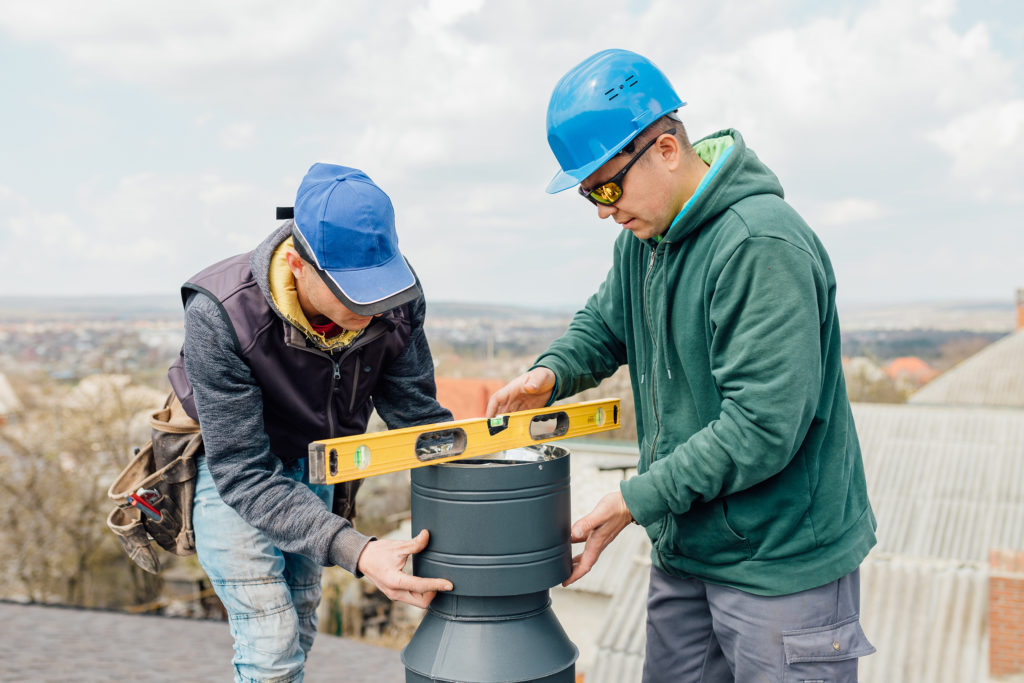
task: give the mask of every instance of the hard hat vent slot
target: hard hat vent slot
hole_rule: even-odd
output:
[[[620,95],[619,91],[635,86],[639,82],[635,74],[630,74],[623,82],[616,87],[611,88],[605,91],[604,94],[610,102]]]

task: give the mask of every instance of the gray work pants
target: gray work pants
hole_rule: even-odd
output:
[[[691,578],[676,578],[652,566],[648,602],[646,654],[643,683],[728,683],[852,682],[857,681],[857,658],[875,652],[859,624],[859,569],[829,584],[790,595],[765,597]]]

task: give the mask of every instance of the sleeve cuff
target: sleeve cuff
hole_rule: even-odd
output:
[[[555,382],[550,396],[545,406],[546,407],[551,406],[558,398],[559,381],[558,376],[558,370],[550,365],[541,363],[536,363],[529,369],[531,370],[540,367],[550,370],[555,375]]]
[[[657,504],[660,499],[656,490],[649,484],[645,475],[638,475],[620,482],[620,492],[635,522],[645,527],[649,526],[667,514],[668,510]],[[654,504],[650,504],[653,500]]]
[[[358,578],[362,578],[362,574],[358,569],[358,561],[361,554],[367,544],[372,541],[377,540],[376,537],[365,536],[350,526],[346,526],[335,535],[331,544],[329,556],[330,562],[345,569]]]

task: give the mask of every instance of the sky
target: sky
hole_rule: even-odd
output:
[[[687,106],[679,111],[692,140],[732,127],[780,178],[788,200],[818,233],[833,259],[840,305],[952,300],[1010,302],[1024,280],[1024,7],[1018,0],[901,0],[820,2],[809,0],[615,0],[565,1],[430,0],[277,2],[230,0],[157,4],[126,0],[0,0],[0,296],[171,294],[192,274],[218,259],[251,249],[276,227],[274,207],[290,205],[309,165],[321,161],[361,168],[393,198],[401,249],[418,272],[429,300],[560,307],[581,306],[606,275],[618,227],[571,191],[551,196],[543,190],[558,168],[546,142],[545,115],[552,88],[565,72],[599,49],[626,48],[647,56],[668,76]]]

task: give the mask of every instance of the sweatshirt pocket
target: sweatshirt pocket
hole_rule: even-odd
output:
[[[684,515],[670,515],[667,520],[667,528],[665,534],[665,544],[671,543],[671,548],[676,554],[693,559],[705,565],[728,565],[747,560],[752,556],[751,545],[747,539],[736,532],[729,524],[726,518],[724,500],[715,500],[710,502],[695,505]]]

